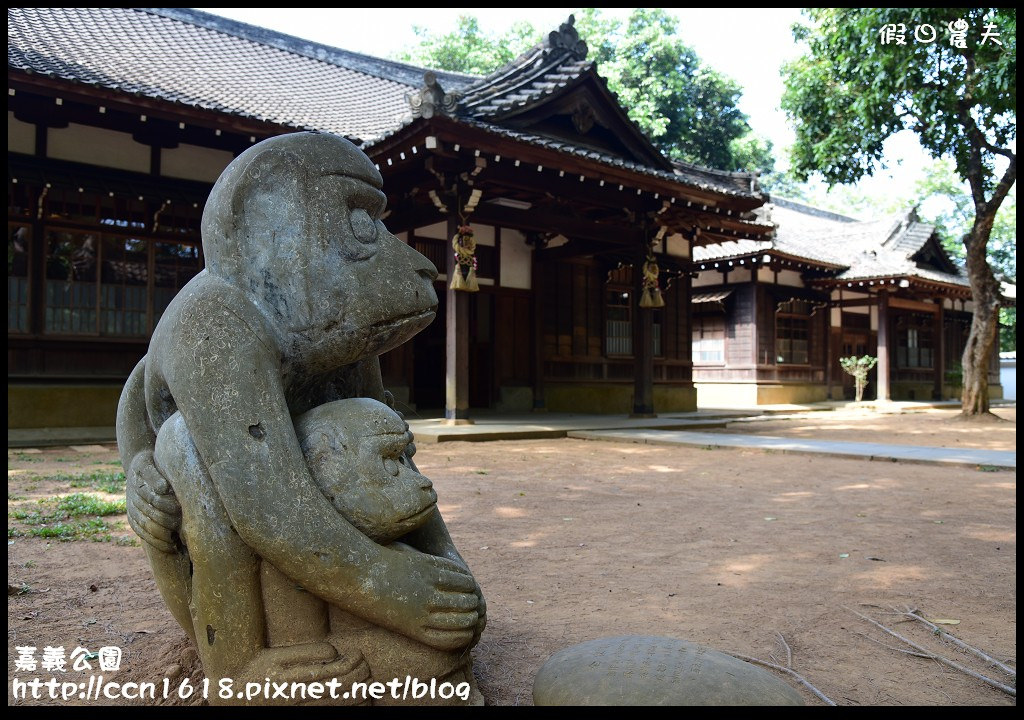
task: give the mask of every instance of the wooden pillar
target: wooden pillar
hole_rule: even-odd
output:
[[[943,400],[945,369],[945,354],[944,311],[943,300],[939,297],[935,321],[935,337],[933,343],[933,364],[935,371],[933,400]]]
[[[446,323],[446,394],[445,419],[448,424],[473,424],[469,417],[469,384],[468,380],[469,354],[469,324],[468,320],[469,300],[469,292],[451,290],[450,286],[454,273],[460,271],[455,260],[454,252],[449,250],[447,256]],[[457,233],[459,222],[455,215],[449,215],[447,225],[447,237],[452,238]]]
[[[833,395],[832,384],[833,380],[832,376],[834,361],[832,356],[833,352],[832,341],[832,304],[831,297],[825,308],[825,372],[826,394],[827,400],[833,400]],[[828,294],[831,296],[831,289]]]
[[[653,387],[653,308],[643,308],[639,305],[643,290],[643,274],[642,269],[647,256],[647,246],[645,241],[639,245],[633,270],[632,319],[632,338],[634,362],[634,394],[632,416],[641,417],[654,417]]]
[[[532,340],[533,411],[538,412],[546,411],[544,388],[543,330],[544,320],[542,258],[543,241],[537,236],[533,241],[531,283],[531,310],[533,327]]]
[[[891,399],[890,382],[890,361],[889,350],[890,342],[888,300],[888,293],[885,289],[878,292],[878,316],[877,355],[878,359],[877,368],[877,382],[878,386],[877,397],[878,401],[887,401]]]

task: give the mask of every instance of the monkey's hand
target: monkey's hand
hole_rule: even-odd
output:
[[[136,454],[126,472],[126,507],[129,524],[142,540],[155,549],[167,553],[176,552],[176,534],[181,522],[181,508],[168,481],[162,476],[155,465],[152,450],[146,450]]]
[[[467,647],[474,642],[481,618],[482,605],[477,583],[465,567],[449,559],[426,554],[415,550],[395,547],[398,553],[389,553],[391,562],[384,564],[374,579],[380,582],[380,600],[374,610],[382,615],[370,619],[436,649],[450,651]]]

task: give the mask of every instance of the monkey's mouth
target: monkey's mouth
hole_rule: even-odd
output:
[[[435,306],[427,310],[409,313],[383,321],[374,325],[374,328],[380,330],[387,330],[396,329],[405,325],[414,324],[424,321],[424,327],[432,321],[436,315]]]
[[[436,499],[423,509],[399,521],[400,524],[405,525],[418,526],[418,524],[427,519],[430,514],[436,510]]]

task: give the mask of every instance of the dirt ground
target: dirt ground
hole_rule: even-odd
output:
[[[891,608],[914,606],[929,618],[959,621],[943,628],[995,657],[1016,665],[1015,474],[726,449],[710,450],[565,439],[421,445],[416,458],[422,471],[433,479],[451,534],[485,591],[490,622],[474,657],[480,686],[490,705],[530,705],[533,676],[547,658],[562,647],[602,636],[640,634],[679,637],[726,651],[785,662],[775,634],[781,633],[792,648],[793,668],[840,705],[1014,705],[1014,698],[940,664],[885,648],[901,646],[850,611],[866,614],[928,648],[1014,686],[1015,682],[939,639],[919,623],[900,621]],[[118,673],[103,673],[109,681],[169,681],[173,691],[187,675],[195,686],[202,678],[196,656],[157,594],[142,548],[133,544],[123,516],[108,516],[108,529],[90,530],[95,538],[67,542],[26,536],[30,527],[13,515],[37,505],[37,500],[79,491],[116,501],[100,487],[71,488],[68,477],[119,471],[112,446],[8,451],[9,704],[66,704],[61,701],[13,699],[11,682],[54,674],[15,670],[16,646],[83,648],[122,647],[126,656]],[[950,422],[940,414],[845,417],[819,415],[731,427],[732,431],[949,446],[1015,449],[1015,422],[980,426]],[[61,680],[85,681],[90,673],[70,671]],[[999,413],[1014,422],[1015,409]],[[71,697],[67,704],[96,704]],[[802,689],[808,704],[820,702]]]

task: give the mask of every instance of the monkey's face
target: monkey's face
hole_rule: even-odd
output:
[[[362,346],[358,357],[378,355],[400,345],[429,324],[434,318],[438,300],[433,286],[436,270],[429,260],[388,231],[380,219],[385,207],[385,194],[363,181],[339,175],[328,175],[318,179],[313,194],[324,197],[310,208],[307,228],[310,239],[315,238],[322,266],[317,274],[325,300],[313,317],[312,328],[319,331],[336,327]]]
[[[418,472],[411,461],[411,433],[405,430],[364,436],[358,439],[358,446],[316,463],[315,477],[338,511],[351,523],[368,537],[381,544],[392,542],[423,525],[435,511],[437,496],[430,480]]]
[[[378,401],[367,398],[350,398],[322,404],[295,418],[296,432],[310,471],[318,487],[346,519],[367,536],[381,544],[389,543],[420,527],[435,512],[437,497],[430,480],[419,473],[411,459],[415,449],[408,426],[398,413]]]
[[[432,284],[437,272],[426,258],[388,232],[381,221],[385,203],[379,172],[365,154],[345,139],[324,134],[297,133],[273,138],[250,148],[229,165],[212,191],[203,218],[204,247],[210,272],[244,291],[278,331],[285,362],[312,373],[327,371],[388,351],[404,342],[432,321],[438,301]]]

